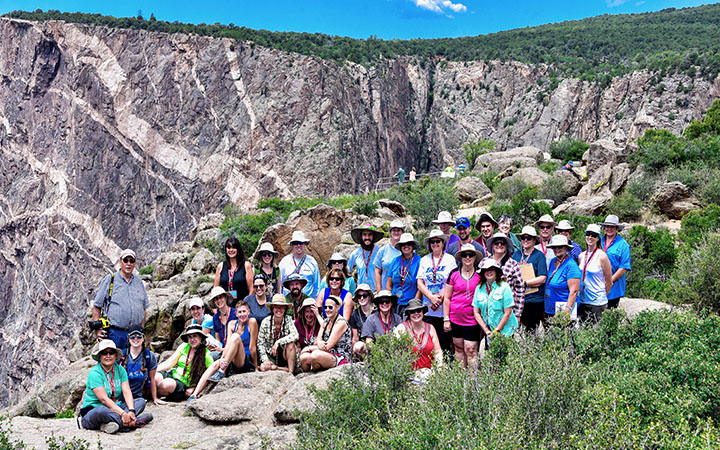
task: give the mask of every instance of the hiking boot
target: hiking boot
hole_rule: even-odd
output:
[[[150,413],[143,413],[135,419],[135,426],[136,428],[140,428],[144,426],[153,420],[153,415]]]
[[[191,402],[195,400],[198,398],[195,394],[191,394],[187,399],[185,403],[186,406],[189,406]]]
[[[208,381],[211,382],[216,383],[220,381],[225,376],[224,371],[220,370],[217,370],[213,375],[209,377]]]
[[[104,423],[100,426],[100,430],[108,434],[114,434],[118,431],[120,427],[116,422],[112,421],[110,422]]]

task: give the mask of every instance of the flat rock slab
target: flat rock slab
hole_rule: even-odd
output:
[[[275,396],[282,394],[295,383],[295,377],[287,372],[276,370],[278,371],[258,372],[252,372],[234,375],[220,380],[212,391],[215,394],[237,388],[252,389],[256,391]]]
[[[619,305],[626,313],[629,318],[635,318],[641,311],[648,310],[655,310],[664,309],[668,310],[672,307],[665,303],[648,299],[628,298],[624,297],[620,299]]]
[[[245,421],[251,421],[271,423],[273,413],[274,397],[254,389],[236,387],[223,392],[207,394],[191,402],[187,407],[199,417],[209,422],[223,424],[237,423]]]
[[[349,368],[349,365],[331,369],[315,374],[305,374],[297,378],[294,384],[290,387],[285,395],[279,402],[275,411],[274,416],[278,423],[289,423],[298,422],[299,418],[297,412],[306,412],[315,408],[314,398],[313,394],[308,390],[311,385],[318,389],[326,389],[330,381],[339,377]]]

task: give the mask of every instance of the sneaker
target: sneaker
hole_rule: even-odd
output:
[[[195,394],[191,394],[187,399],[185,403],[186,406],[189,406],[191,402],[195,400],[198,398]]]
[[[142,414],[136,418],[135,422],[135,426],[136,428],[140,428],[144,426],[153,420],[153,415],[150,413],[144,413]]]
[[[213,375],[209,377],[208,381],[211,382],[216,383],[218,382],[225,376],[224,371],[220,370],[217,370]]]
[[[116,422],[113,421],[102,424],[100,427],[100,430],[108,434],[114,434],[118,431],[120,427]]]

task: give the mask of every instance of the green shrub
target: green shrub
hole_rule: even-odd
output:
[[[139,274],[142,275],[150,275],[154,272],[155,268],[155,264],[150,264],[152,265],[145,266],[139,269]]]
[[[691,247],[695,246],[704,240],[707,234],[714,231],[720,230],[720,205],[712,204],[698,211],[692,211],[683,217],[681,224],[681,228],[678,234],[678,239],[684,244]]]
[[[468,167],[468,171],[472,171],[475,166],[476,159],[481,155],[493,150],[494,148],[494,141],[481,139],[475,141],[471,140],[463,144],[464,153],[464,157]]]
[[[640,218],[642,211],[644,205],[642,201],[627,191],[624,191],[619,195],[614,196],[606,205],[606,209],[619,217],[622,221],[635,220]]]
[[[489,205],[489,210],[494,217],[498,217],[503,213],[511,216],[514,220],[514,229],[517,230],[521,229],[523,224],[531,224],[544,214],[552,214],[552,208],[546,203],[537,201],[538,195],[537,187],[527,186],[520,192],[513,196],[511,201],[495,200]]]
[[[715,99],[713,103],[706,113],[705,117],[701,121],[695,120],[684,130],[684,135],[689,138],[697,138],[706,134],[720,135],[720,99]]]
[[[582,160],[582,156],[589,147],[589,144],[581,140],[578,140],[565,136],[558,141],[555,141],[549,144],[549,148],[552,158],[558,159],[564,162]]]
[[[204,274],[205,275],[200,275],[193,279],[187,289],[190,295],[197,295],[198,291],[197,290],[201,284],[209,282],[213,282],[214,278],[210,275]]]
[[[374,202],[376,202],[375,196],[367,195],[369,196],[360,196],[356,199],[354,204],[352,208],[355,213],[358,214],[364,215],[369,217],[373,217],[377,215],[377,211],[378,205]]]
[[[644,202],[648,201],[656,191],[657,181],[654,177],[644,174],[643,176],[637,177],[628,182],[626,189],[626,191]]]
[[[540,170],[552,175],[554,172],[560,168],[559,164],[553,161],[548,161],[543,163],[538,166]]]
[[[501,181],[495,188],[494,193],[495,198],[501,200],[510,200],[516,195],[523,191],[527,186],[527,185],[522,179],[518,178],[509,178]]]
[[[708,177],[707,181],[700,186],[695,190],[695,194],[701,205],[720,204],[720,169],[713,169],[711,172],[711,176]]]
[[[60,419],[72,418],[76,417],[74,411],[70,409],[65,410],[57,413],[53,418],[56,419]]]
[[[494,192],[496,188],[500,181],[497,178],[498,172],[488,170],[480,174],[480,177],[483,182],[490,190]]]
[[[671,280],[671,286],[672,299],[682,303],[690,304],[697,310],[709,310],[715,313],[720,313],[720,266],[717,262],[720,254],[720,233],[712,232],[703,236],[701,241],[694,248],[689,246],[683,247],[679,255],[676,269]]]
[[[286,200],[275,198],[271,198],[261,199],[258,203],[257,208],[260,209],[264,208],[273,210],[282,216],[283,222],[294,211],[308,209],[316,206],[320,204],[325,204],[340,209],[348,209],[353,207],[356,201],[356,197],[351,195],[343,195],[335,197],[329,198],[324,197],[310,198],[298,197],[291,200]]]
[[[646,226],[632,226],[626,236],[627,241],[631,248],[632,256],[632,269],[627,275],[627,296],[634,297],[656,299],[663,299],[667,289],[668,281],[674,270],[678,252],[676,248],[674,236],[664,229],[660,229],[656,231],[650,231]]]
[[[392,200],[402,203],[406,208],[409,214],[415,218],[417,228],[428,228],[441,210],[449,211],[452,215],[456,213],[459,202],[455,194],[453,187],[453,181],[445,179],[432,179],[429,177],[424,177],[413,183],[406,183],[402,185],[396,186],[386,192],[386,196]]]
[[[669,182],[678,181],[684,184],[691,190],[695,190],[708,180],[712,171],[694,162],[689,162],[677,167],[671,167],[667,173],[667,181]]]
[[[558,205],[569,196],[566,190],[564,180],[560,177],[552,176],[543,181],[539,191],[540,198],[553,200],[554,204]]]
[[[249,258],[255,250],[265,230],[269,227],[283,220],[279,213],[272,211],[268,211],[257,214],[244,214],[238,209],[231,204],[223,210],[226,218],[220,228],[219,246],[222,247],[225,240],[234,235],[239,241],[246,257]],[[224,249],[220,248],[218,254],[223,256]]]

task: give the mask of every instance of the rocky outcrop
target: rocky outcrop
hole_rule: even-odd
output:
[[[659,187],[657,191],[650,200],[650,204],[659,212],[672,219],[680,220],[688,212],[701,208],[692,197],[688,188],[680,182],[667,182]]]
[[[461,202],[472,202],[478,199],[480,199],[492,194],[490,190],[479,177],[473,176],[466,176],[459,179],[454,185],[455,192]]]
[[[548,179],[549,175],[545,172],[536,167],[528,167],[526,168],[522,168],[518,170],[514,174],[507,178],[507,180],[518,180],[527,185],[537,187],[541,187],[544,181]]]

